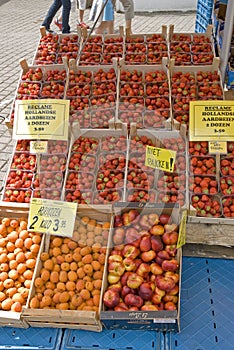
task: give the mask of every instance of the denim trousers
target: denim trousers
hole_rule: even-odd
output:
[[[42,26],[44,26],[48,29],[50,29],[50,23],[51,25],[53,19],[58,11],[61,7],[62,5],[62,33],[70,33],[69,19],[70,15],[71,5],[71,1],[69,0],[54,0],[53,4],[50,7],[44,20],[42,24]]]

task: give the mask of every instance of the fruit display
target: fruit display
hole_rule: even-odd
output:
[[[23,307],[25,307],[28,299],[29,293],[33,278],[34,271],[36,264],[37,257],[40,247],[42,236],[38,233],[32,233],[27,230],[27,218],[17,217],[21,215],[15,213],[15,215],[10,217],[9,216],[1,217],[0,222],[0,287],[0,310],[21,313]]]
[[[107,270],[107,279],[105,291],[103,295],[103,303],[105,312],[114,311],[126,312],[137,311],[166,311],[178,309],[179,292],[180,266],[176,245],[178,238],[178,231],[179,227],[172,215],[164,212],[160,214],[154,209],[142,211],[134,208],[125,208],[124,210],[115,212],[114,223],[114,228],[112,236],[112,245],[108,255]],[[111,316],[115,318],[114,312]]]
[[[43,249],[40,255],[40,262],[34,281],[34,292],[31,296],[29,303],[29,309],[46,309],[90,311],[98,312],[100,303],[102,280],[106,255],[106,246],[111,222],[102,220],[98,221],[91,216],[83,215],[77,216],[72,239],[64,237],[54,236],[49,237],[49,244],[48,249]],[[79,323],[83,320],[75,320]]]

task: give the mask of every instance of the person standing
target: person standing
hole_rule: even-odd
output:
[[[112,0],[94,0],[90,11],[90,15],[89,20],[94,22],[98,20],[98,26],[94,29],[94,34],[102,34],[107,31],[107,34],[113,34],[114,32],[114,6]],[[99,17],[100,14],[100,19]]]
[[[87,28],[88,30],[89,26],[85,23],[84,22],[84,14],[86,7],[86,0],[71,0],[71,3],[75,2],[75,8],[77,9],[76,3],[77,4],[78,4],[79,15],[79,19],[77,22],[77,26],[83,28]],[[61,30],[62,30],[62,14],[59,14],[61,15],[54,20],[54,24]]]
[[[56,14],[62,6],[62,33],[70,33],[70,28],[69,21],[71,6],[71,1],[69,0],[54,0],[53,4],[50,7],[42,24],[42,26],[45,26],[47,31],[49,32],[53,32],[52,31],[50,28],[50,26]]]
[[[134,17],[134,4],[133,0],[120,0],[123,6],[125,15],[125,20],[126,30],[127,28],[130,32],[131,34],[132,20]]]

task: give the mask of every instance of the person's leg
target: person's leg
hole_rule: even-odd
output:
[[[131,31],[132,20],[134,17],[134,4],[133,0],[120,0],[124,8],[125,16],[125,22],[126,28],[130,28]]]
[[[61,0],[62,2],[62,33],[70,33],[70,29],[69,22],[71,6],[71,1],[69,0]]]
[[[83,9],[79,9],[79,19],[80,23],[83,23],[84,15],[84,10]]]
[[[54,0],[53,4],[50,7],[42,24],[42,26],[44,26],[47,28],[45,29],[50,29],[50,26],[54,17],[62,5],[62,1],[60,0]]]

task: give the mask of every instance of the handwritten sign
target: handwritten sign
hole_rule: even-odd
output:
[[[226,154],[227,152],[227,142],[223,141],[219,142],[221,141],[210,141],[209,144],[209,153],[212,154]]]
[[[157,169],[158,169],[169,172],[173,172],[174,168],[175,161],[176,155],[176,151],[149,146],[147,144],[146,149],[145,165],[152,168]]]
[[[75,222],[77,207],[77,203],[49,200],[37,198],[33,198],[30,204],[28,230],[34,232],[38,232],[67,237],[72,237]]]
[[[38,154],[42,154],[47,152],[48,142],[49,141],[30,141],[30,153]]]
[[[234,101],[220,100],[207,101],[190,101],[190,114],[189,137],[189,141],[230,141],[234,140]]]
[[[42,139],[47,139],[66,140],[68,137],[69,105],[70,101],[68,100],[50,99],[44,99],[40,100],[16,100],[15,105],[15,113],[13,129],[13,139],[38,139],[39,136],[41,140]]]

